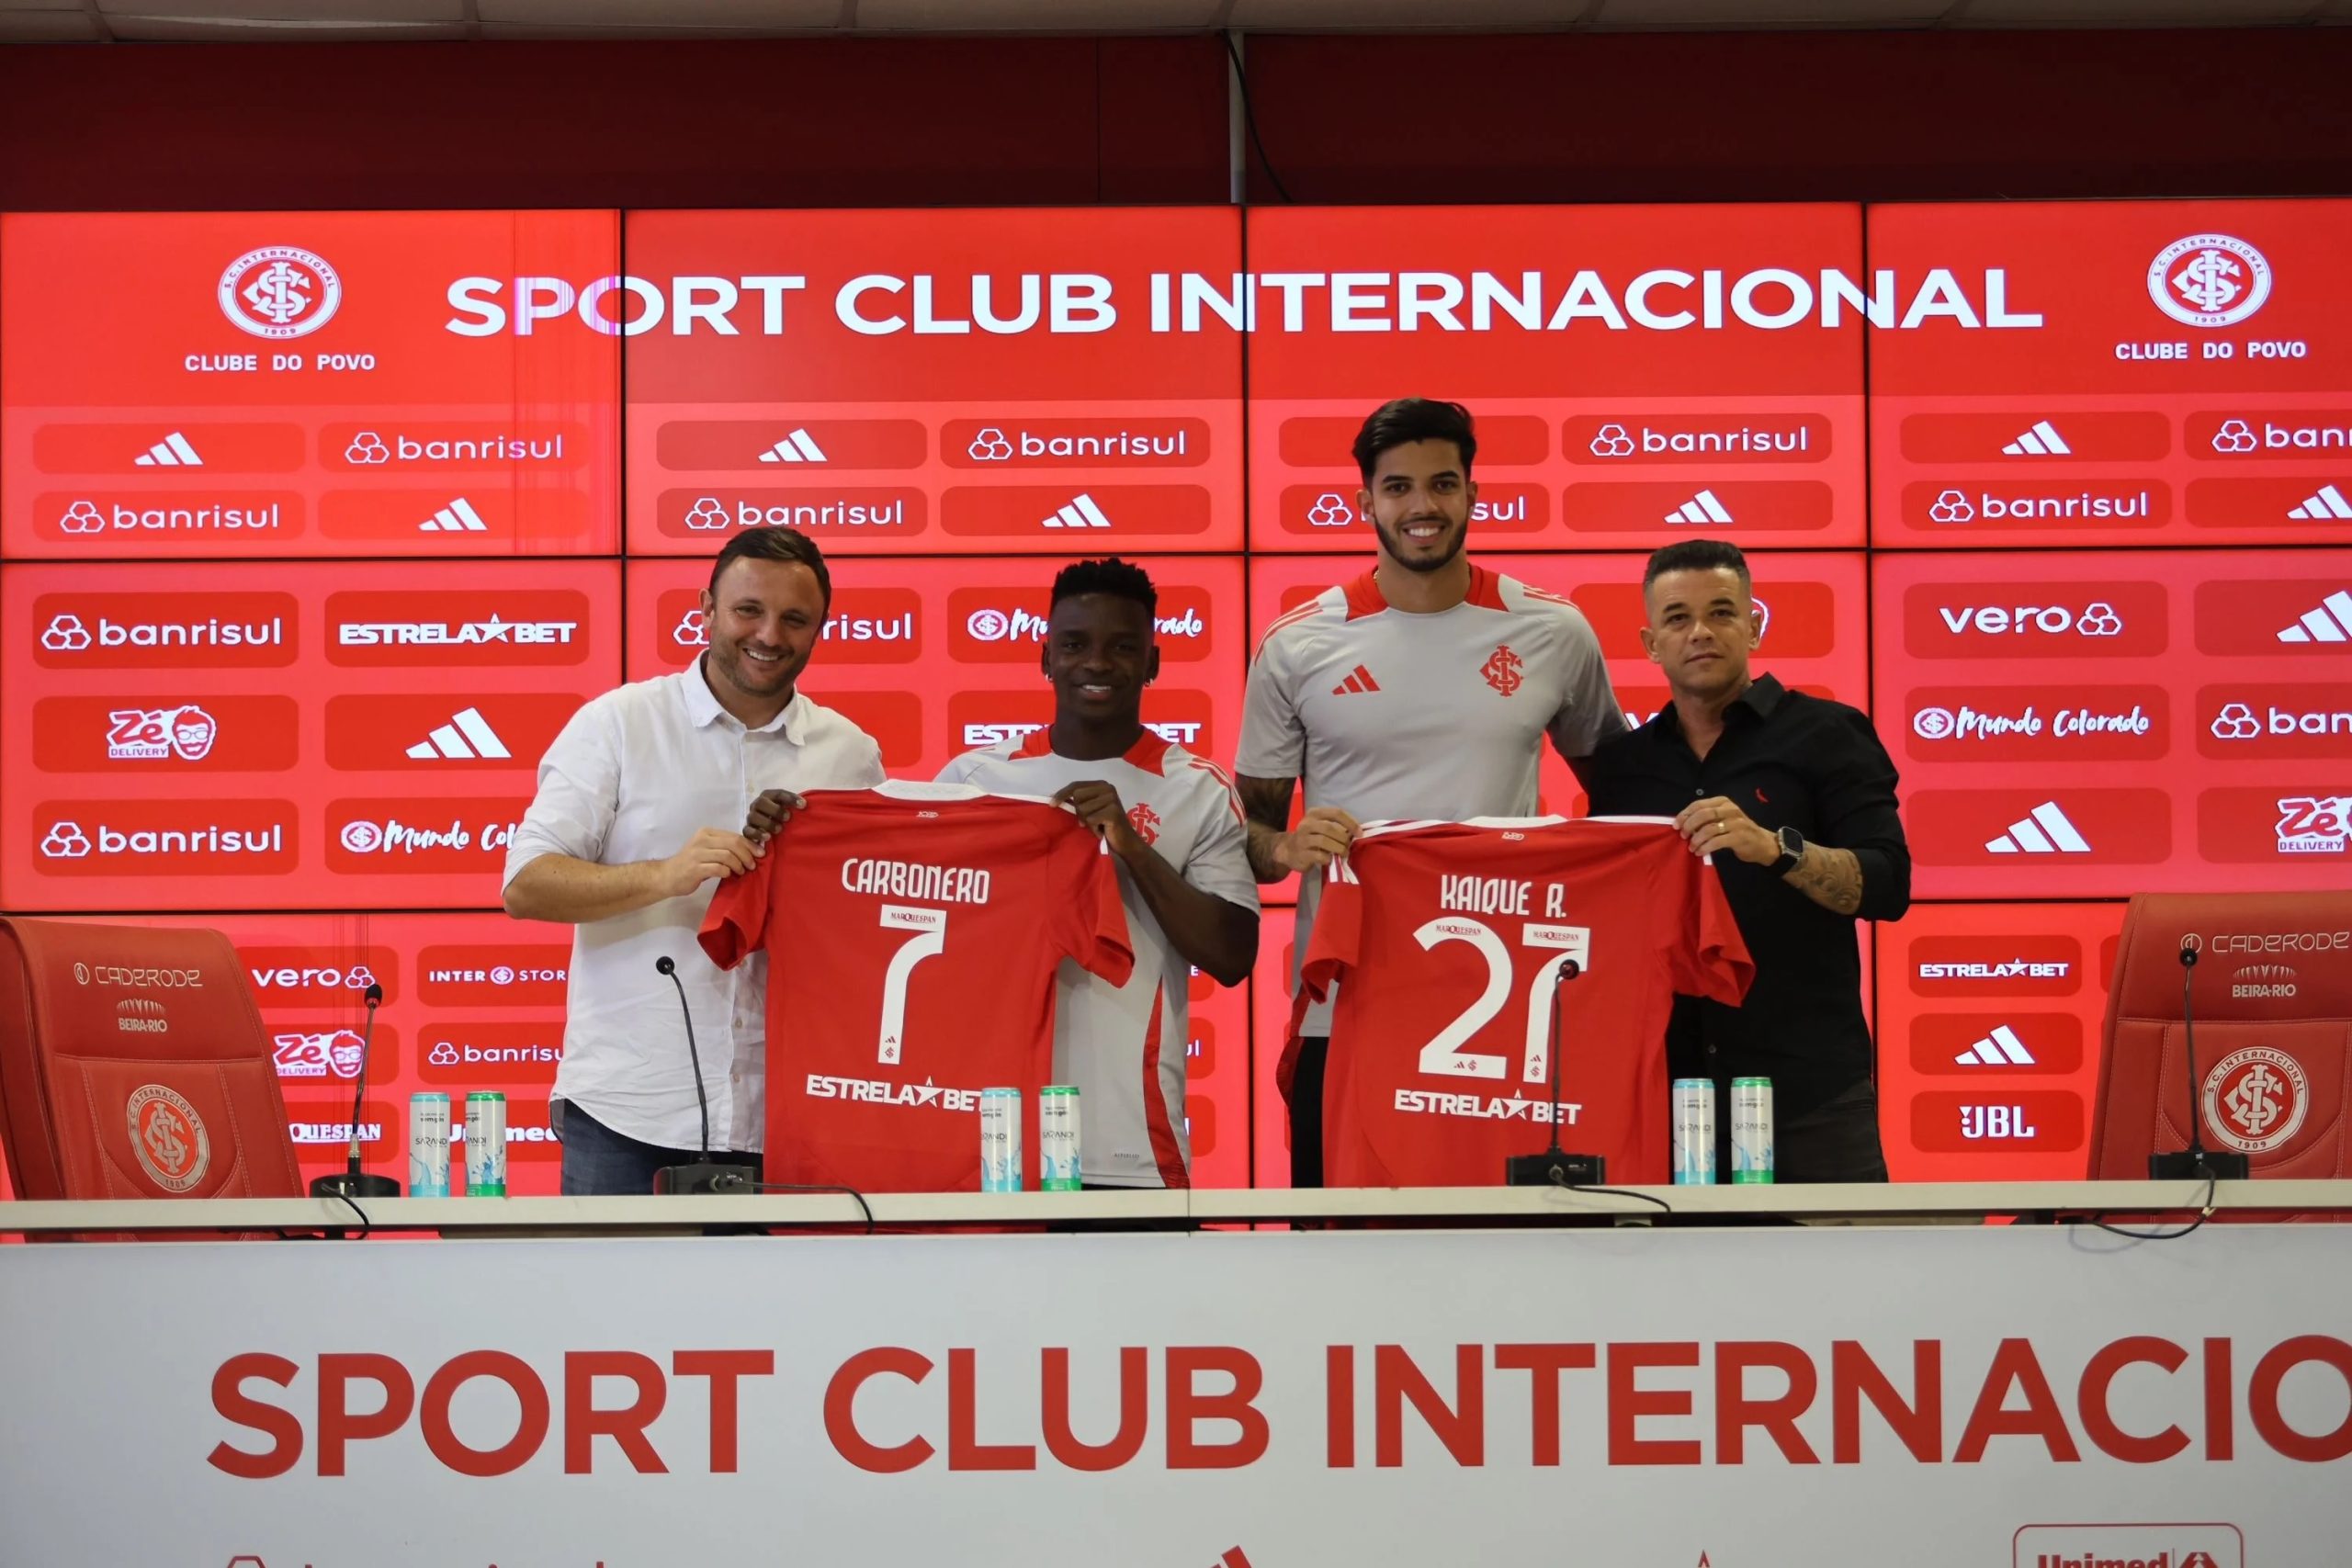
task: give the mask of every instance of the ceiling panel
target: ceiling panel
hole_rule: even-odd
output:
[[[1959,26],[2002,28],[2058,27],[2249,26],[2304,20],[2317,9],[2315,0],[1969,0],[1954,18]]]
[[[539,28],[564,28],[759,31],[831,28],[838,25],[844,8],[843,0],[478,0],[478,15],[484,24],[523,24]]]
[[[321,42],[462,39],[470,35],[463,22],[431,21],[271,20],[187,16],[154,17],[108,13],[103,20],[114,39],[129,41]]]
[[[1958,0],[1604,0],[1595,24],[1611,28],[1776,28],[1798,27],[1917,27],[1933,23],[1956,7]]]
[[[1223,0],[856,0],[854,23],[859,31],[933,32],[1038,31],[1088,33],[1207,29],[1218,24]]]
[[[84,10],[30,9],[0,5],[0,40],[23,42],[39,41],[95,41],[104,37],[97,21],[92,15]]]

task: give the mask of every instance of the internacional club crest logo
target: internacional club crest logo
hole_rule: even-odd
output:
[[[336,313],[342,299],[342,283],[334,267],[317,254],[295,246],[271,245],[249,251],[233,261],[221,275],[217,289],[219,303],[231,322],[250,334],[271,340],[288,340],[307,335],[322,327]]]
[[[2152,300],[2171,318],[2187,325],[2206,328],[2226,327],[2244,321],[2261,308],[2270,295],[2273,279],[2271,265],[2258,249],[2240,239],[2218,233],[2190,235],[2164,248],[2150,265],[2146,282]]]
[[[2229,1145],[2250,1156],[2267,1153],[2285,1144],[2301,1127],[2311,1102],[2310,1084],[2301,1064],[2289,1054],[2269,1047],[2253,1046],[2228,1054],[2209,1071],[2202,1088],[2203,1111],[2209,1126]]]
[[[126,1104],[126,1117],[133,1148],[143,1171],[163,1190],[175,1193],[186,1192],[197,1185],[209,1165],[209,1135],[193,1105],[170,1087],[150,1083],[132,1091]]]

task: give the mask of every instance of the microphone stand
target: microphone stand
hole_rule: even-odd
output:
[[[2199,948],[2185,939],[2177,953],[2183,975],[2184,1040],[2188,1076],[2189,1117],[2188,1147],[2183,1151],[2150,1154],[2149,1174],[2152,1180],[2246,1179],[2250,1177],[2250,1157],[2242,1152],[2207,1152],[2202,1144],[2202,1091],[2198,1077],[2194,1048],[2192,980],[2199,954]]]
[[[693,1162],[659,1168],[653,1176],[654,1194],[687,1196],[748,1190],[748,1183],[741,1168],[710,1160],[707,1096],[701,1072],[689,1006],[673,960],[665,954],[656,958],[656,971],[669,979],[676,989],[680,1002],[700,1114],[700,1158]]]
[[[347,1200],[355,1198],[396,1198],[401,1195],[401,1184],[394,1178],[362,1171],[361,1118],[375,1017],[384,993],[380,983],[371,982],[363,994],[367,1011],[351,1118],[351,1131],[345,1170],[314,1177],[307,1189],[312,1197]]]
[[[1505,1184],[1570,1187],[1600,1185],[1605,1182],[1605,1156],[1563,1152],[1560,1142],[1562,990],[1583,971],[1574,958],[1563,958],[1556,971],[1555,986],[1550,1000],[1550,1135],[1548,1150],[1539,1154],[1507,1157]]]

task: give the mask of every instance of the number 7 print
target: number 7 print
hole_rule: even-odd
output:
[[[901,1061],[908,988],[912,971],[922,960],[944,951],[946,910],[885,904],[880,910],[879,925],[885,930],[899,929],[912,933],[891,956],[885,976],[876,1062],[895,1066]]]
[[[1483,921],[1462,916],[1442,916],[1416,929],[1414,938],[1426,952],[1446,942],[1467,942],[1487,963],[1487,983],[1477,998],[1420,1049],[1418,1070],[1432,1077],[1500,1079],[1509,1075],[1503,1055],[1472,1053],[1460,1049],[1503,1010],[1510,993],[1512,957],[1502,938]],[[1537,967],[1527,989],[1522,1080],[1531,1083],[1545,1083],[1549,1069],[1549,1030],[1551,992],[1562,964],[1573,959],[1582,970],[1589,967],[1589,929],[1529,921],[1521,929],[1520,946],[1555,951]]]

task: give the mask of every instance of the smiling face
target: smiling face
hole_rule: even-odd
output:
[[[1060,600],[1052,608],[1040,665],[1055,689],[1057,720],[1067,718],[1090,727],[1138,723],[1143,687],[1159,673],[1159,657],[1151,612],[1139,601],[1111,593],[1080,593]]]
[[[1736,570],[1726,567],[1662,572],[1645,588],[1647,622],[1641,634],[1645,652],[1663,671],[1677,697],[1716,698],[1738,692],[1747,684],[1749,658],[1758,643],[1750,583]]]
[[[1359,509],[1370,514],[1385,559],[1408,571],[1430,573],[1446,566],[1462,553],[1476,491],[1454,441],[1431,439],[1400,444],[1378,454],[1368,486],[1358,494]]]
[[[714,685],[755,704],[787,701],[822,632],[826,615],[823,590],[815,574],[806,564],[743,557],[729,563],[715,591],[705,591],[700,604],[708,627],[707,667]]]

